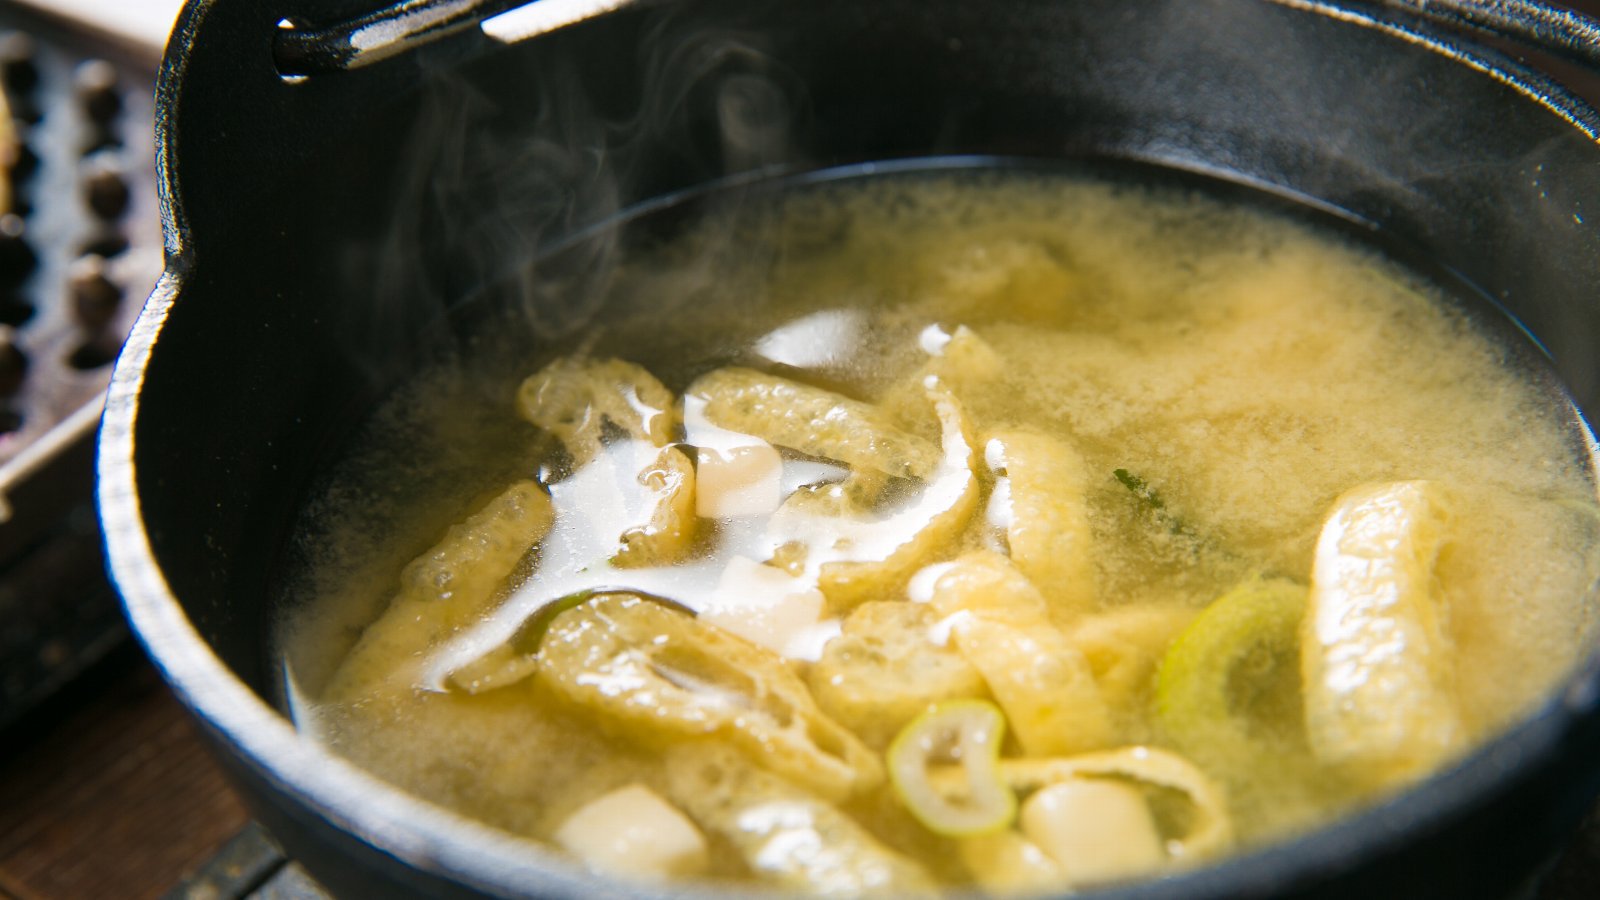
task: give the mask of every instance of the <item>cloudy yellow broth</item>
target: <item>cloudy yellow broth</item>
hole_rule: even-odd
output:
[[[1504,330],[1373,251],[1291,217],[1186,189],[1158,189],[1055,175],[959,173],[858,179],[741,196],[608,271],[600,313],[525,313],[402,389],[375,417],[304,516],[282,645],[290,707],[300,728],[339,754],[415,795],[601,866],[553,837],[598,797],[639,784],[688,821],[707,850],[686,877],[863,892],[975,886],[999,894],[1163,875],[1306,830],[1405,788],[1528,713],[1592,637],[1597,522],[1588,433],[1559,389]],[[853,513],[780,526],[771,506],[719,519],[695,517],[663,558],[618,564],[619,533],[644,497],[595,514],[600,493],[638,491],[636,442],[611,426],[589,463],[611,467],[597,482],[580,453],[519,415],[519,383],[557,360],[624,361],[658,379],[676,407],[718,371],[783,380],[858,403],[929,456],[913,468],[872,478]],[[823,751],[855,775],[822,784],[732,717],[713,728],[661,727],[624,710],[602,672],[565,671],[525,624],[544,603],[589,587],[648,593],[649,621],[688,622],[671,640],[713,641],[705,655],[760,663],[751,687],[717,671],[667,674],[675,689],[708,708],[763,704],[739,693],[786,673],[783,704],[852,733]],[[1443,724],[1439,745],[1398,763],[1326,746],[1330,702],[1309,681],[1340,678],[1307,642],[1330,639],[1299,610],[1354,600],[1319,557],[1319,540],[1340,508],[1360,520],[1363,488],[1392,499],[1420,484],[1432,499],[1395,514],[1433,517],[1381,545],[1414,555],[1377,576],[1403,651],[1401,683],[1387,700],[1361,693],[1370,718]],[[920,818],[883,764],[924,699],[953,715],[996,709],[1007,722],[995,762],[1025,815],[1003,811],[962,835]],[[1027,827],[1028,800],[1046,785],[1016,774],[1040,759],[1142,800],[1157,840],[1143,858],[1107,874],[1052,856],[1048,826]],[[478,600],[421,599],[400,572],[517,481],[552,503],[554,525],[487,574]],[[1039,656],[1063,694],[1039,700],[984,660],[975,618],[1008,641],[1027,631]],[[1240,613],[1176,649],[1217,598],[1250,583],[1280,588],[1294,622],[1266,625]],[[720,584],[758,605],[787,591],[813,603],[757,636],[704,605]],[[780,446],[782,493],[865,473],[827,455],[827,428],[818,446]],[[1061,451],[1068,477],[1006,470],[1004,442],[1026,440]],[[841,666],[835,635],[897,627],[876,665]],[[1012,612],[983,612],[950,571],[1002,573]],[[709,479],[703,444],[730,429],[688,428],[668,409],[668,438]],[[863,669],[878,681],[862,690],[901,699],[863,716],[833,674]],[[800,839],[847,842],[835,872],[782,856]],[[748,832],[749,816],[785,803],[806,813],[791,831]],[[1208,708],[1174,709],[1208,676],[1224,699]],[[862,555],[894,553],[925,525],[936,540],[877,567]],[[1169,782],[1125,760],[1154,755],[1186,773]],[[816,527],[854,529],[851,552],[828,547]],[[568,617],[628,605],[615,594],[596,597]],[[1249,644],[1221,674],[1204,670],[1231,645]],[[938,747],[927,762],[949,775],[960,761]],[[1081,531],[1065,551],[1038,527]],[[1040,712],[1039,702],[1101,707]],[[407,590],[417,614],[390,609]],[[1008,530],[1033,515],[1035,534]],[[959,778],[940,789],[961,802]]]

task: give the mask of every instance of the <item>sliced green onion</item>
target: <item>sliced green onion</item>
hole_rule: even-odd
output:
[[[936,704],[904,728],[891,744],[887,754],[890,777],[897,796],[918,821],[937,834],[953,837],[967,837],[989,833],[1008,826],[1016,817],[1017,799],[1001,777],[998,767],[999,751],[1006,722],[1000,709],[990,701],[963,699]],[[934,777],[954,773],[954,778]]]
[[[625,588],[598,587],[581,590],[546,600],[531,613],[507,643],[502,644],[464,665],[451,671],[446,677],[447,683],[456,689],[476,694],[515,684],[534,674],[538,666],[538,650],[554,619],[562,613],[575,608],[599,596],[622,594],[652,601],[666,607],[693,615],[693,611],[673,599],[641,591]]]
[[[694,609],[675,599],[633,588],[622,586],[600,586],[581,590],[547,600],[533,610],[527,617],[512,638],[511,645],[520,652],[530,655],[536,653],[554,619],[562,613],[577,607],[597,597],[611,595],[620,595],[636,597],[692,616],[696,614]]]
[[[1274,709],[1270,698],[1299,695],[1299,627],[1306,608],[1308,588],[1285,579],[1252,577],[1217,599],[1181,633],[1163,659],[1157,676],[1156,707],[1162,725],[1183,750],[1207,763],[1230,760],[1230,768],[1255,778],[1262,758],[1277,758],[1292,748],[1286,736],[1298,733],[1299,710]],[[1253,706],[1246,700],[1260,697]]]

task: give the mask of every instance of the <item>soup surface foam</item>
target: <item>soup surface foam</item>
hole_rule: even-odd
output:
[[[303,732],[403,789],[627,878],[687,878],[852,893],[972,888],[1006,895],[1159,876],[1298,833],[1403,790],[1527,715],[1591,644],[1599,530],[1589,431],[1515,333],[1374,252],[1299,219],[1195,191],[1034,173],[973,172],[860,178],[748,193],[634,249],[597,284],[605,303],[558,321],[540,309],[519,309],[404,386],[375,414],[308,508],[297,540],[280,643],[291,711]]]

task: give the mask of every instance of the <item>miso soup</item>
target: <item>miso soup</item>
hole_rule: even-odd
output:
[[[1291,215],[1181,187],[1152,188],[1057,174],[957,172],[860,178],[747,194],[636,240],[587,305],[511,310],[452,360],[424,370],[377,413],[304,516],[282,645],[292,711],[303,731],[395,785],[627,880],[685,879],[831,893],[1048,892],[1165,876],[1313,828],[1428,778],[1527,713],[1591,644],[1599,522],[1588,428],[1515,332],[1365,247]]]

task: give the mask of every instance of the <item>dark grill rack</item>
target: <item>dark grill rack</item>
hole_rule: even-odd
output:
[[[154,173],[153,94],[156,61],[152,56],[15,6],[0,4],[0,88],[6,100],[16,143],[0,142],[0,210],[0,497],[5,515],[0,524],[0,733],[128,639],[118,605],[106,581],[92,499],[94,434],[113,359],[163,264]]]

